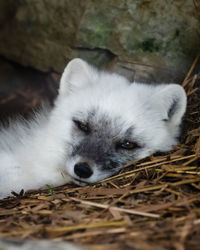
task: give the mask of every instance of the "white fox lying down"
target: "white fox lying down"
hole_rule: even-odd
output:
[[[31,121],[11,121],[9,128],[1,128],[0,137],[0,198],[6,197],[13,191],[18,192],[22,189],[26,190],[42,188],[47,184],[55,187],[72,181],[80,185],[84,185],[96,182],[119,172],[124,164],[131,160],[138,159],[159,151],[164,152],[172,149],[172,145],[177,144],[177,138],[179,134],[179,127],[186,108],[186,95],[184,89],[176,84],[147,85],[140,83],[131,83],[126,79],[119,75],[99,71],[80,59],[74,59],[66,67],[61,79],[59,93],[54,106],[51,110],[44,109],[37,113]]]

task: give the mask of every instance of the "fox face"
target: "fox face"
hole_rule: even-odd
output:
[[[80,59],[74,59],[68,65],[63,73],[58,96],[53,113],[53,119],[58,122],[57,126],[59,131],[59,136],[62,141],[64,146],[65,162],[65,169],[75,183],[82,185],[99,181],[115,174],[121,170],[124,164],[132,160],[139,159],[159,151],[164,152],[172,149],[173,145],[177,144],[177,138],[179,134],[179,127],[186,108],[186,94],[182,87],[176,84],[147,85],[139,83],[131,83],[123,77],[118,75],[99,71]]]
[[[71,133],[72,133],[73,137],[71,141],[71,151],[68,155],[68,161],[66,164],[67,170],[74,179],[76,183],[81,184],[95,182],[115,174],[120,171],[123,165],[132,159],[136,158],[138,154],[138,150],[144,146],[141,140],[134,138],[133,129],[131,126],[126,128],[123,121],[120,117],[112,117],[105,113],[102,113],[94,109],[85,116],[80,114],[73,117],[73,121]]]

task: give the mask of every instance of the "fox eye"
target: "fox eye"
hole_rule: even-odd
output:
[[[80,130],[87,134],[90,132],[90,128],[87,123],[84,123],[78,120],[73,120],[73,121],[79,130]]]
[[[140,147],[138,143],[133,142],[126,140],[125,141],[118,143],[117,143],[116,147],[119,148],[127,150],[132,150]]]

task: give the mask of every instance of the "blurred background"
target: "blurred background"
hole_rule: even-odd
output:
[[[156,0],[78,0],[0,0],[0,120],[13,114],[20,113],[27,115],[32,108],[36,107],[46,100],[52,104],[57,92],[60,75],[68,62],[71,58],[79,57],[98,67],[117,72],[127,77],[132,81],[140,81],[149,83],[172,82],[181,83],[188,71],[200,47],[200,0],[168,0],[164,1]]]

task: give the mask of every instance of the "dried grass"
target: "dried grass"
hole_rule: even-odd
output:
[[[0,201],[0,236],[9,239],[21,240],[28,239],[37,240],[45,238],[57,241],[66,240],[89,246],[92,250],[105,249],[131,249],[154,250],[174,249],[179,250],[188,249],[200,249],[200,150],[200,73],[194,74],[193,71],[200,57],[199,53],[185,79],[183,85],[187,93],[189,102],[181,142],[174,150],[166,154],[152,156],[141,160],[128,163],[120,174],[103,181],[95,185],[84,187],[77,187],[73,185],[67,185],[54,189],[52,195],[50,191],[31,192],[12,198],[8,198]]]

